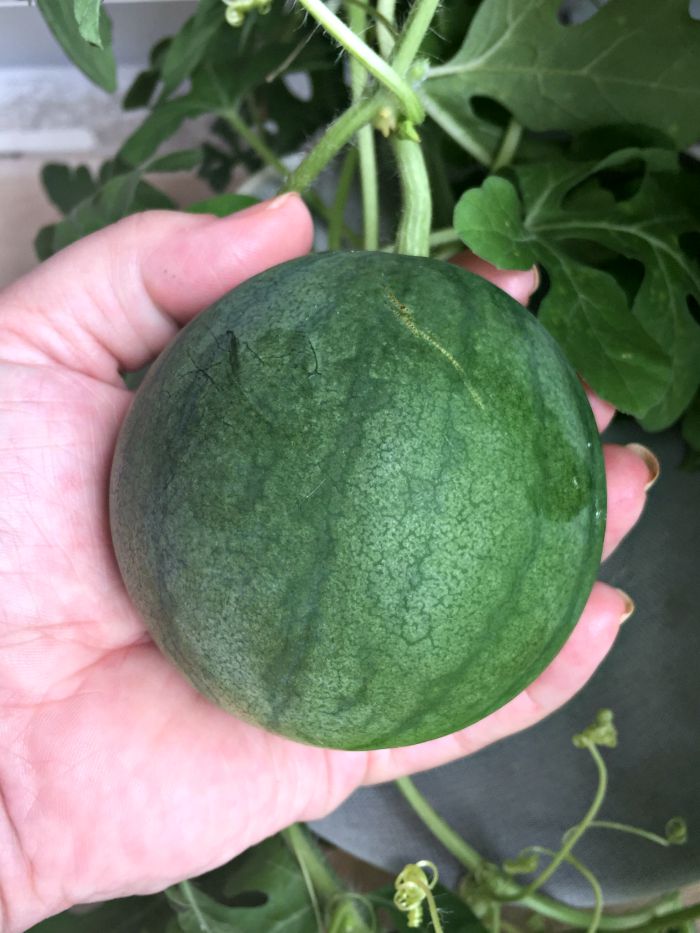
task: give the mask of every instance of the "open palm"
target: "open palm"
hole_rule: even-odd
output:
[[[555,709],[581,687],[610,648],[627,607],[622,593],[597,583],[580,623],[558,658],[534,685],[498,712],[461,733],[412,748],[371,753],[326,751],[291,742],[240,722],[202,699],[152,644],[122,585],[111,547],[107,513],[108,474],[116,435],[131,400],[118,371],[139,368],[161,350],[186,320],[248,276],[308,250],[312,233],[308,216],[299,199],[289,196],[223,220],[158,211],[133,217],[73,245],[0,294],[0,930],[17,932],[73,903],[153,891],[216,866],[286,824],[327,814],[362,783],[385,780],[453,759],[533,723]],[[609,552],[639,516],[650,474],[645,462],[630,449],[607,446],[609,517],[605,551]],[[533,284],[529,273],[500,273],[471,259],[471,264],[524,301]],[[593,399],[601,428],[613,414],[608,405]]]

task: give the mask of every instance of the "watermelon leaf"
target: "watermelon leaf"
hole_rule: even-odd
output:
[[[295,149],[336,114],[347,101],[347,93],[335,48],[328,38],[317,34],[314,24],[293,12],[276,16],[251,15],[256,30],[236,30],[226,25],[219,15],[220,0],[202,0],[195,15],[165,49],[148,71],[143,73],[127,94],[128,105],[153,100],[155,88],[151,71],[158,71],[162,87],[156,102],[145,120],[123,144],[119,156],[130,165],[138,165],[150,158],[164,141],[174,134],[184,121],[204,115],[225,118],[229,112],[249,108],[244,117],[248,123],[260,122],[261,114],[265,115],[266,125],[260,132],[275,153],[283,155]],[[291,70],[306,73],[312,82],[312,100],[300,100],[284,84],[284,75]],[[230,173],[225,155],[219,151],[215,176],[225,184]],[[191,82],[178,96],[171,96],[188,76]]]
[[[122,106],[124,110],[130,110],[142,108],[148,106],[152,98],[160,77],[159,72],[155,69],[148,69],[138,73],[125,95],[122,102]]]
[[[160,99],[163,100],[170,96],[201,62],[210,41],[218,29],[228,29],[224,17],[224,9],[220,0],[200,0],[197,10],[186,22],[173,38],[164,54],[159,67],[162,84]]]
[[[194,148],[172,152],[153,160],[145,167],[148,172],[155,173],[189,171],[197,167],[202,160],[202,151],[201,147],[194,147]]]
[[[65,211],[65,217],[56,224],[41,228],[35,240],[35,250],[42,261],[71,243],[128,215],[150,209],[175,209],[176,205],[170,197],[142,178],[145,172],[165,172],[186,170],[197,164],[196,159],[201,157],[201,150],[194,149],[173,153],[155,160],[140,168],[126,171],[114,161],[104,164],[99,184],[93,183],[90,189],[81,174],[79,182],[75,178],[79,169],[72,175],[69,167],[54,165],[48,176],[48,182],[54,192],[54,202]],[[63,177],[70,181],[66,191],[57,182]],[[78,199],[81,192],[85,196]]]
[[[314,909],[298,862],[280,837],[274,836],[251,849],[217,872],[196,882],[172,887],[166,891],[169,901],[178,910],[177,919],[182,933],[229,933],[232,929],[240,933],[305,933],[316,928]],[[216,897],[206,891],[212,887],[212,880],[215,884]]]
[[[546,270],[550,285],[539,309],[540,319],[559,341],[575,367],[599,394],[638,419],[651,431],[667,427],[679,417],[692,399],[700,380],[700,327],[689,308],[689,297],[700,302],[700,265],[681,245],[681,235],[698,228],[690,196],[698,180],[682,169],[675,155],[666,150],[630,147],[593,162],[561,158],[513,167],[508,178],[492,176],[462,196],[455,211],[455,226],[462,240],[481,257],[503,268],[526,268],[537,262]]]
[[[49,28],[70,59],[90,80],[110,93],[115,91],[117,86],[116,65],[111,45],[111,22],[104,9],[100,9],[99,28],[99,45],[92,45],[85,41],[74,14],[74,0],[37,0],[37,4]]]
[[[687,0],[614,0],[583,24],[564,27],[557,16],[561,0],[483,0],[460,49],[453,58],[430,69],[422,88],[428,113],[458,142],[464,145],[464,134],[473,122],[472,100],[475,95],[489,96],[508,108],[522,124],[532,130],[563,130],[576,133],[595,126],[620,122],[621,115],[632,124],[645,124],[663,131],[682,146],[693,142],[697,135],[696,114],[700,105],[700,85],[697,80],[697,62],[700,55],[700,22],[691,21]]]
[[[74,168],[68,165],[60,163],[48,163],[41,169],[41,180],[47,194],[56,207],[64,214],[93,193],[95,189],[95,183],[87,166],[81,165]]]
[[[95,907],[91,906],[77,911],[67,911],[41,922],[30,929],[28,933],[108,933],[161,933],[172,918],[172,909],[165,898],[160,894],[146,896],[137,896],[112,900]]]
[[[225,217],[258,203],[258,199],[250,196],[234,193],[224,193],[203,200],[188,206],[186,210],[191,213],[197,213],[212,214],[218,217]]]

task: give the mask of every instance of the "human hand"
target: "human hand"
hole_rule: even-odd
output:
[[[107,510],[108,473],[117,432],[131,401],[118,372],[139,368],[158,353],[188,319],[245,278],[309,250],[312,226],[300,199],[290,196],[224,219],[155,211],[127,219],[66,249],[0,294],[0,781],[0,930],[13,933],[73,904],[156,890],[214,867],[290,823],[324,816],[362,784],[383,781],[457,758],[536,722],[570,698],[588,679],[611,646],[627,609],[622,593],[598,582],[579,623],[560,655],[533,685],[497,712],[457,734],[415,747],[365,753],[332,751],[300,745],[237,720],[204,700],[156,649],[126,594],[111,549]],[[645,462],[630,449],[606,445],[609,517],[604,551],[608,555],[640,515],[650,474]],[[531,273],[502,273],[470,257],[459,259],[524,301],[535,286]],[[601,429],[611,419],[612,408],[590,396]]]

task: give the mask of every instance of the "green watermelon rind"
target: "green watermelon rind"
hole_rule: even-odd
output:
[[[156,642],[202,693],[237,716],[296,740],[328,747],[362,749],[410,745],[456,731],[497,710],[532,682],[557,654],[580,616],[600,562],[605,520],[605,475],[598,433],[585,393],[557,344],[531,314],[486,281],[448,263],[380,253],[315,254],[274,268],[247,281],[191,322],[153,365],[134,400],[115,451],[110,498],[113,544],[126,585]]]

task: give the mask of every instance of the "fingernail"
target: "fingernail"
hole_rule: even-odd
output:
[[[534,265],[532,269],[532,278],[531,293],[534,294],[539,287],[541,280],[541,276],[538,265]]]
[[[272,211],[277,210],[285,206],[290,200],[298,198],[300,196],[295,192],[286,192],[264,203],[265,210]]]
[[[289,200],[299,196],[293,192],[287,192],[271,199],[258,202],[231,216],[243,216],[250,217],[277,210],[286,205]]]
[[[630,443],[625,446],[642,459],[646,465],[649,473],[649,477],[644,489],[645,493],[654,485],[658,479],[660,474],[660,464],[657,458],[651,450],[645,446],[637,443]]]
[[[617,590],[624,602],[625,608],[620,618],[619,623],[621,625],[627,621],[633,614],[635,612],[636,606],[631,597],[624,591],[618,588]]]

